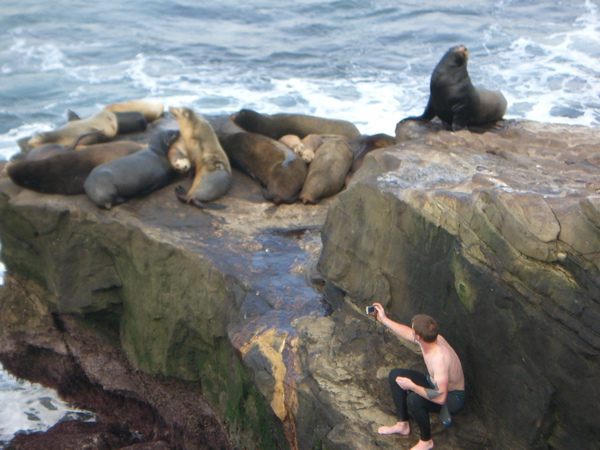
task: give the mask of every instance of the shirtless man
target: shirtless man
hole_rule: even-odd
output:
[[[395,434],[408,435],[410,431],[408,411],[412,414],[420,429],[420,441],[410,450],[421,450],[432,449],[434,445],[431,437],[429,411],[440,413],[443,422],[448,425],[452,422],[450,413],[454,413],[463,406],[465,399],[465,384],[463,371],[458,355],[445,339],[438,332],[438,325],[432,317],[422,314],[415,315],[412,319],[412,327],[397,323],[388,318],[381,304],[374,303],[376,319],[406,341],[415,342],[420,346],[429,375],[409,369],[393,369],[388,376],[391,392],[397,412],[398,422],[391,426],[383,426],[378,429],[379,434]]]

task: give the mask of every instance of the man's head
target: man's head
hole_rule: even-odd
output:
[[[439,330],[438,326],[436,322],[431,316],[424,314],[416,314],[412,319],[412,326],[414,333],[420,337],[424,342],[429,343],[434,342],[438,336]]]

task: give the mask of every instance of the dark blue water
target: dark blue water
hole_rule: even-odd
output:
[[[264,112],[297,112],[351,120],[366,134],[382,132],[394,135],[395,124],[404,117],[421,113],[427,101],[430,73],[447,49],[461,43],[470,49],[469,71],[475,85],[502,90],[509,103],[507,117],[595,126],[600,125],[600,46],[598,1],[569,1],[397,0],[351,1],[299,0],[293,2],[256,0],[174,1],[3,0],[0,9],[0,157],[6,158],[18,151],[16,139],[63,124],[69,108],[86,117],[107,103],[135,98],[155,98],[167,106],[185,104],[204,114],[230,113],[246,106]],[[16,411],[18,423],[0,424],[1,438],[31,425],[23,408],[40,397],[32,388],[25,388],[25,396],[14,396],[0,384],[0,421],[4,411]],[[54,419],[43,419],[42,426],[51,425]]]

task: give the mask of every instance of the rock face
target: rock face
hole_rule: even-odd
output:
[[[380,300],[397,318],[407,322],[416,311],[426,312],[440,319],[443,333],[455,345],[465,367],[469,392],[480,402],[486,423],[494,430],[492,440],[498,448],[590,448],[599,446],[600,430],[595,413],[600,396],[597,380],[600,375],[600,279],[599,272],[600,228],[598,203],[600,163],[598,130],[524,122],[509,122],[486,132],[445,132],[439,125],[405,121],[396,127],[398,146],[373,153],[329,211],[323,230],[323,250],[318,267],[323,276],[362,304]]]
[[[410,438],[377,435],[377,426],[394,422],[386,374],[394,367],[424,368],[420,356],[364,313],[364,306],[380,300],[394,319],[407,322],[415,312],[428,312],[440,320],[442,333],[461,355],[468,382],[468,403],[447,429],[432,415],[435,448],[592,448],[600,445],[597,417],[600,335],[598,252],[600,219],[598,132],[592,129],[509,121],[492,130],[446,132],[438,124],[404,123],[395,131],[398,145],[370,153],[344,193],[315,205],[272,205],[264,200],[257,183],[237,171],[230,192],[219,201],[228,207],[218,211],[201,210],[178,202],[172,185],[108,211],[99,210],[84,196],[43,195],[18,188],[7,179],[0,179],[0,236],[7,281],[0,294],[0,361],[13,371],[56,386],[70,401],[85,407],[92,393],[135,403],[138,414],[125,421],[141,442],[127,442],[121,429],[90,430],[96,440],[150,448],[371,449],[410,448],[418,439],[415,425]],[[87,381],[79,396],[64,383],[75,375]],[[91,404],[110,426],[111,419],[99,402]],[[26,361],[43,361],[30,371]]]

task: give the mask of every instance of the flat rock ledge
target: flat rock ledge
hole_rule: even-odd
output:
[[[599,448],[600,430],[597,420],[600,338],[600,134],[597,129],[507,120],[490,129],[450,132],[435,123],[404,122],[396,128],[396,146],[370,153],[343,193],[313,206],[299,204],[274,206],[263,199],[255,181],[236,171],[231,192],[221,200],[226,210],[201,210],[176,201],[174,184],[190,185],[191,179],[183,179],[154,193],[106,211],[99,210],[84,196],[43,195],[20,189],[5,178],[0,179],[0,239],[7,272],[0,296],[0,362],[19,376],[52,385],[73,404],[93,409],[99,416],[94,428],[58,423],[75,443],[60,448],[101,448],[409,449],[419,438],[415,424],[410,437],[378,435],[377,426],[395,421],[386,378],[390,368],[401,366],[424,369],[419,355],[364,313],[364,306],[379,300],[393,319],[407,322],[415,312],[430,313],[440,321],[442,334],[454,345],[464,364],[469,400],[448,428],[432,415],[433,437],[438,449],[531,448]],[[44,439],[42,434],[15,438],[13,448],[35,448],[32,439]]]

